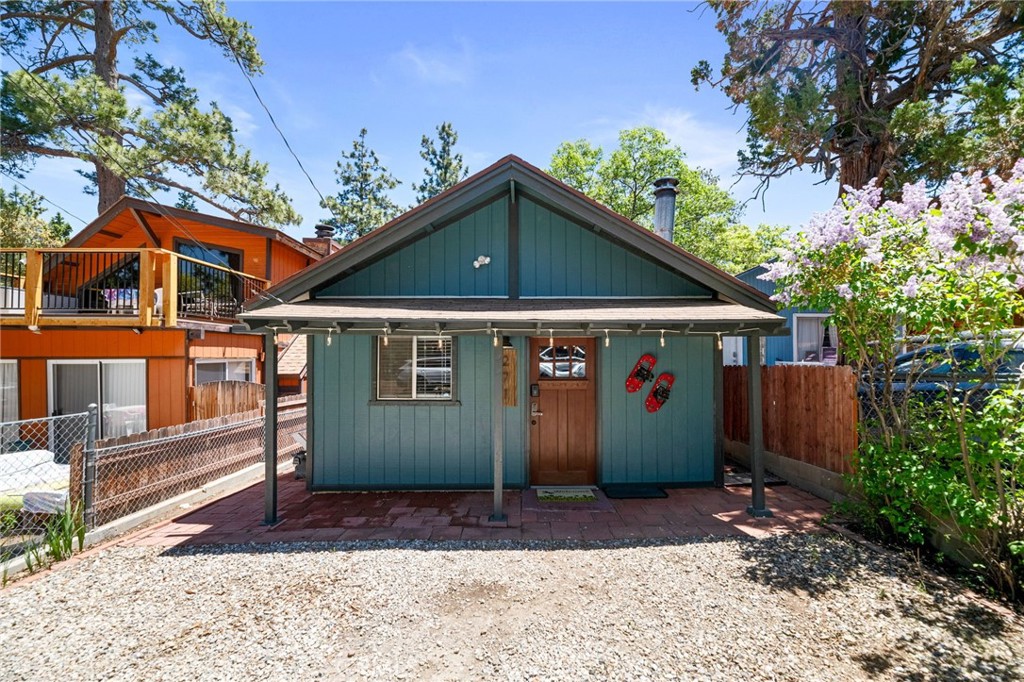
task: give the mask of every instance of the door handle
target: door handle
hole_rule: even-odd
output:
[[[542,416],[544,412],[538,411],[537,407],[538,407],[536,403],[531,403],[531,409],[530,416],[535,417]]]

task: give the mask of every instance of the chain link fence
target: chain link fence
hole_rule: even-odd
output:
[[[83,451],[81,464],[72,463],[72,502],[80,490],[89,528],[102,525],[184,493],[201,488],[206,484],[264,461],[264,417],[261,410],[246,412],[97,442],[94,457]],[[306,408],[302,405],[289,409],[280,405],[278,416],[278,463],[286,462],[305,448]],[[80,486],[76,477],[77,471],[84,477]]]
[[[23,553],[27,547],[39,541],[45,530],[45,525],[52,516],[66,510],[72,493],[73,470],[72,461],[81,458],[86,446],[89,422],[89,412],[47,418],[0,423],[0,563],[7,558]]]
[[[96,442],[97,414],[94,405],[89,412],[50,418],[0,423],[0,562],[21,554],[41,539],[48,521],[68,509],[80,509],[90,529],[119,519],[263,462],[265,421],[262,409]],[[279,465],[305,451],[306,409],[304,397],[279,404],[277,440]]]

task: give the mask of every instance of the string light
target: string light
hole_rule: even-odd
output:
[[[389,343],[389,328],[385,326],[384,330],[383,343],[384,347],[388,347]]]
[[[437,346],[439,350],[443,350],[444,346],[443,345],[443,337],[439,336],[438,337],[437,342]]]
[[[497,348],[499,344],[499,340],[497,330],[494,330],[493,335],[493,346]]]
[[[605,328],[605,336],[604,345],[606,348],[610,347],[610,343],[609,330]]]
[[[660,345],[661,347],[665,347],[665,330],[661,330],[660,333]]]
[[[333,328],[329,328],[328,335],[326,340],[326,344],[329,348],[332,344],[332,338]]]
[[[549,329],[549,346],[554,346],[553,331],[553,329]]]

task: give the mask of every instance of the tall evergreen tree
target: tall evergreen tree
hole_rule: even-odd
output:
[[[342,187],[335,196],[326,197],[323,207],[331,210],[332,216],[321,222],[336,227],[339,240],[346,243],[364,235],[379,227],[398,215],[401,211],[400,207],[389,198],[387,193],[401,184],[381,163],[377,155],[366,143],[367,129],[362,128],[350,151],[343,152],[335,170],[337,184]]]
[[[236,143],[233,122],[214,103],[202,108],[196,90],[188,86],[182,69],[162,64],[145,46],[158,40],[158,30],[180,30],[220,50],[251,76],[261,72],[263,63],[248,25],[227,15],[224,0],[198,0],[169,3],[162,0],[21,0],[0,6],[0,41],[7,56],[0,100],[0,168],[20,176],[39,158],[73,158],[89,164],[87,192],[98,194],[98,213],[107,209],[124,194],[145,195],[150,192],[181,191],[236,218],[268,224],[298,223],[300,219],[279,186],[267,183],[268,168]],[[147,106],[133,106],[131,96],[141,97]]]
[[[422,136],[420,156],[427,163],[424,180],[413,188],[417,191],[416,202],[421,203],[453,186],[468,176],[468,168],[464,167],[462,155],[454,152],[454,146],[459,138],[451,122],[443,122],[437,129],[437,142],[426,135]]]

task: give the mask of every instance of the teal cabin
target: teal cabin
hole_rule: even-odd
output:
[[[501,516],[502,490],[530,486],[635,484],[689,486],[722,484],[722,335],[756,337],[779,333],[785,323],[766,296],[511,155],[281,283],[239,316],[248,329],[271,336],[278,332],[308,334],[308,436],[307,485],[311,490],[494,489],[496,518]],[[654,355],[653,376],[673,379],[668,399],[653,413],[646,407],[655,381],[627,392],[627,379],[644,354]],[[670,183],[656,192],[660,210],[674,211],[675,189]],[[268,476],[268,518],[276,485]]]

